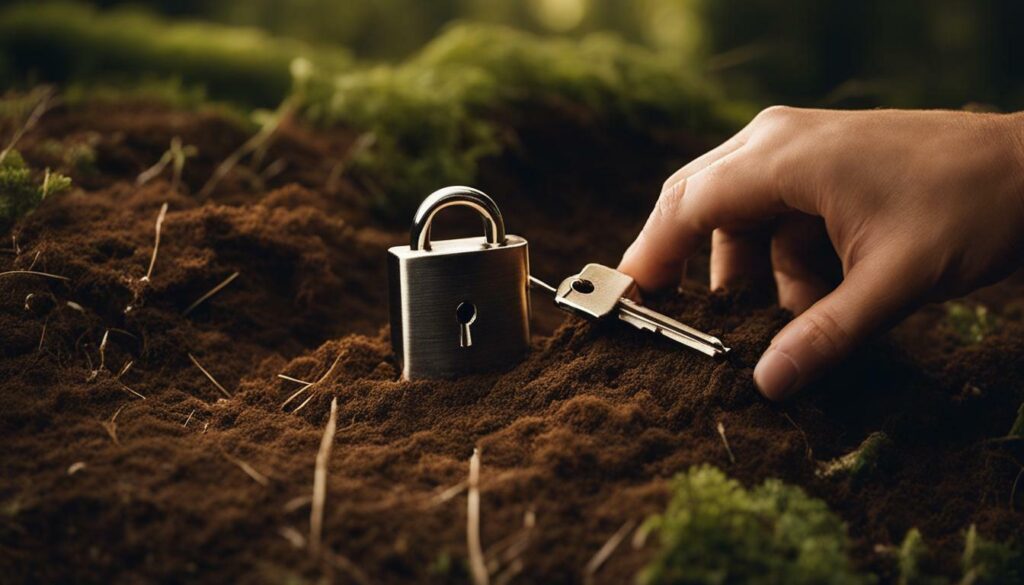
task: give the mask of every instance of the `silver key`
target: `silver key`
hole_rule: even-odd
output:
[[[629,298],[635,294],[636,284],[630,276],[603,265],[591,263],[586,265],[580,273],[565,279],[556,289],[530,275],[531,283],[554,294],[556,305],[570,312],[591,319],[602,319],[614,315],[619,319],[637,328],[660,334],[672,340],[712,357],[724,356],[729,351],[719,339],[688,326],[639,304]]]

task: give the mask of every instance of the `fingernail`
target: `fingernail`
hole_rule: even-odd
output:
[[[789,355],[777,349],[769,348],[761,358],[755,368],[753,376],[756,384],[764,396],[772,400],[783,400],[793,393],[799,374],[799,367]]]

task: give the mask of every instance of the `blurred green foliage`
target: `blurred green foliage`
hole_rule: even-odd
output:
[[[989,540],[979,535],[975,526],[971,525],[965,537],[965,547],[962,559],[964,577],[962,582],[977,585],[992,585],[1024,582],[1024,551],[1006,543]]]
[[[34,209],[45,197],[62,193],[71,187],[70,179],[58,173],[51,173],[48,168],[40,179],[36,179],[18,151],[13,149],[0,152],[0,233],[6,233],[17,219]]]
[[[548,39],[506,27],[466,23],[451,28],[406,61],[396,66],[377,66],[328,76],[315,71],[297,84],[305,98],[303,109],[307,118],[324,125],[342,124],[367,134],[366,147],[358,150],[353,166],[372,175],[381,209],[405,210],[437,185],[473,182],[480,158],[500,152],[505,146],[500,134],[502,116],[512,109],[555,107],[583,111],[600,125],[644,129],[663,127],[709,133],[731,127],[711,87],[659,54],[606,35],[591,35],[579,41]]]
[[[169,22],[140,11],[127,9],[101,12],[82,4],[59,3],[17,4],[0,11],[0,81],[10,86],[28,76],[47,81],[124,81],[136,84],[139,80],[177,77],[206,88],[212,95],[251,105],[276,105],[291,88],[290,64],[297,57],[307,58],[322,69],[339,71],[351,65],[350,53],[340,48],[315,47],[300,41],[272,37],[256,29],[222,26],[200,22]]]
[[[800,489],[772,479],[748,490],[712,466],[700,466],[679,475],[672,482],[672,498],[665,512],[648,520],[644,527],[656,529],[660,545],[658,552],[639,576],[639,582],[646,585],[667,584],[809,584],[813,583],[850,584],[872,583],[873,578],[855,573],[847,556],[849,544],[844,525],[822,501],[809,497]]]
[[[947,322],[960,342],[966,345],[979,343],[996,330],[998,325],[996,317],[990,312],[986,306],[979,304],[969,304],[961,302],[949,302],[945,305]]]

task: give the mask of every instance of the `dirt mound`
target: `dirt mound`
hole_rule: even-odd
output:
[[[323,135],[292,127],[270,151],[286,168],[261,191],[235,173],[207,200],[171,191],[163,179],[139,188],[132,183],[177,134],[202,153],[183,181],[195,193],[218,162],[247,138],[221,117],[161,110],[112,111],[96,107],[49,115],[24,147],[29,162],[46,164],[42,143],[87,130],[99,133],[97,167],[86,189],[48,201],[16,227],[18,253],[0,254],[0,271],[31,268],[69,278],[68,282],[30,275],[0,276],[0,502],[0,567],[13,582],[314,582],[321,576],[386,583],[467,581],[465,480],[473,447],[481,448],[482,538],[493,574],[520,571],[520,582],[580,582],[587,562],[621,525],[664,508],[669,477],[697,463],[713,463],[748,485],[776,476],[826,500],[849,524],[858,564],[892,580],[896,560],[890,548],[916,525],[933,548],[938,570],[955,576],[965,530],[973,522],[990,539],[1024,539],[1024,517],[1010,497],[1023,453],[1018,445],[986,442],[1008,430],[1024,389],[1024,326],[1012,307],[1024,297],[1020,283],[981,293],[1004,318],[1001,330],[972,346],[956,342],[939,309],[929,308],[866,349],[796,402],[778,406],[761,399],[751,383],[751,367],[788,315],[772,306],[772,291],[754,286],[712,295],[695,283],[650,302],[663,312],[723,337],[735,352],[720,363],[615,323],[592,324],[548,315],[529,358],[510,371],[449,381],[399,381],[387,336],[384,249],[406,239],[401,227],[376,222],[347,178],[326,189],[332,168],[352,141],[342,133]],[[503,205],[511,230],[530,238],[535,272],[552,281],[591,260],[611,262],[645,215],[664,163],[639,162],[641,179],[613,172],[588,182],[552,168],[521,175],[508,160],[495,162],[483,181],[494,194],[530,192]],[[324,527],[325,559],[312,560],[306,549],[314,462],[331,404],[338,399],[337,430],[329,469]],[[873,431],[891,436],[895,450],[883,469],[863,482],[817,476],[817,462],[848,453]],[[597,573],[598,582],[627,583],[650,556],[653,542],[636,550],[626,542]],[[142,284],[153,249],[154,225],[162,203],[169,205],[151,281]],[[239,276],[187,314],[192,303],[237,272]],[[731,460],[716,427],[721,422],[736,462]]]

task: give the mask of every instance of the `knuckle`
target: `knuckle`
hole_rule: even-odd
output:
[[[656,203],[654,210],[654,214],[661,220],[671,220],[677,217],[682,197],[681,190],[672,186],[668,186],[661,194]]]
[[[758,113],[754,120],[756,123],[777,123],[782,122],[792,117],[792,116],[797,109],[789,106],[779,105],[775,105],[764,109]]]
[[[827,359],[834,360],[839,358],[846,354],[852,345],[852,336],[828,311],[810,311],[804,314],[803,336],[805,340],[814,351]]]

